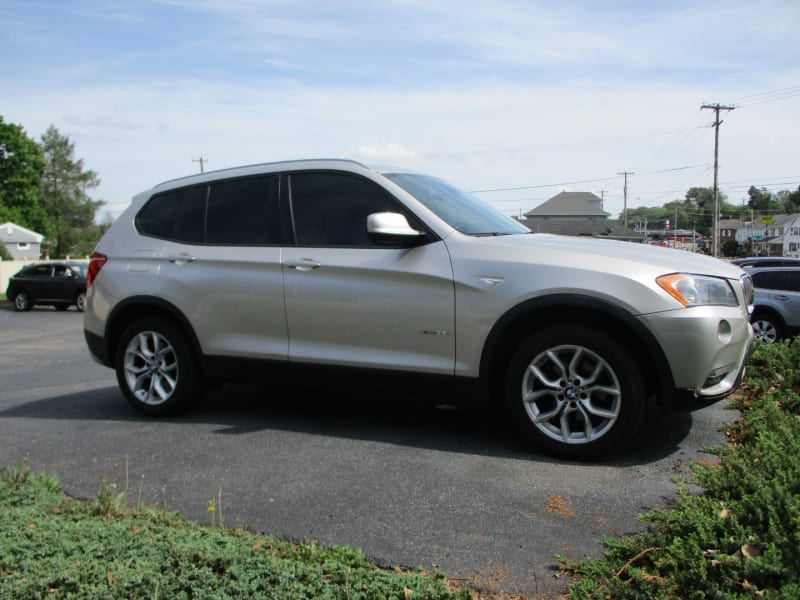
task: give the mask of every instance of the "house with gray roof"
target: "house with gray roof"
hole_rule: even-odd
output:
[[[568,192],[564,191],[524,214],[525,218],[519,221],[534,232],[576,236],[589,236],[640,242],[644,239],[642,234],[625,227],[623,223],[616,220],[609,220],[610,213],[603,211],[601,198],[590,192]]]
[[[0,225],[0,241],[6,248],[13,259],[21,259],[38,260],[41,252],[41,246],[44,236],[40,234],[13,223],[8,222]]]

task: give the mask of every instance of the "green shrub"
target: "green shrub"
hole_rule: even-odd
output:
[[[293,544],[274,538],[221,527],[208,528],[185,520],[176,514],[150,508],[128,508],[112,486],[101,485],[96,502],[89,503],[66,498],[55,478],[46,474],[33,475],[26,466],[5,470],[0,486],[0,597],[20,600],[50,598],[179,598],[373,599],[394,598],[400,600],[470,598],[468,591],[449,592],[444,575],[383,571],[367,561],[362,552],[351,548],[325,548],[309,543]]]
[[[696,481],[705,491],[701,494],[693,493],[684,485],[679,485],[679,501],[673,509],[651,513],[642,518],[648,522],[647,530],[630,538],[605,540],[606,556],[601,560],[578,563],[563,559],[564,565],[578,575],[570,590],[570,598],[591,599],[609,598],[632,599],[646,598],[675,599],[800,598],[800,461],[796,458],[800,444],[800,426],[798,394],[800,355],[800,343],[796,340],[758,348],[748,369],[742,392],[733,402],[743,415],[728,431],[731,443],[717,451],[721,461],[718,465],[694,466]]]

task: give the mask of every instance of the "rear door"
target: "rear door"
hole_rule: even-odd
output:
[[[25,274],[24,287],[35,301],[48,301],[52,299],[54,293],[53,264],[39,264]]]
[[[205,355],[286,360],[288,347],[283,296],[283,276],[281,270],[281,236],[277,204],[280,178],[276,175],[261,175],[215,182],[190,188],[185,211],[185,221],[180,231],[167,233],[168,239],[159,258],[158,295],[181,308],[191,323]]]
[[[402,212],[417,229],[424,227],[392,196],[373,182],[347,173],[329,172],[291,173],[287,192],[296,244],[284,250],[283,261],[290,361],[448,374],[453,374],[455,346],[453,277],[449,255],[443,242],[431,239],[431,243],[416,247],[384,247],[371,241],[366,230],[367,215],[378,212]]]

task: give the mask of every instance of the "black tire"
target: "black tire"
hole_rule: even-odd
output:
[[[755,312],[751,318],[751,323],[753,327],[755,338],[761,342],[767,344],[771,344],[781,339],[783,334],[783,326],[779,319],[769,313],[763,312]]]
[[[76,309],[80,312],[84,312],[85,308],[86,300],[86,292],[79,292],[75,299],[75,303]]]
[[[551,326],[524,341],[513,355],[507,368],[505,384],[505,398],[511,415],[519,429],[539,447],[552,454],[565,458],[583,460],[598,458],[628,441],[641,425],[647,403],[642,374],[635,360],[623,346],[604,332],[581,326],[567,324]]]
[[[199,400],[202,395],[201,381],[196,358],[183,332],[165,318],[147,317],[135,322],[125,330],[118,343],[115,364],[118,383],[127,401],[138,410],[150,416],[167,416],[176,414],[187,409]]]
[[[33,303],[29,294],[24,290],[20,290],[15,294],[14,299],[14,307],[16,311],[21,312],[26,312],[32,310],[33,306]]]

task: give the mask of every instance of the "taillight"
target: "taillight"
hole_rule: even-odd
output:
[[[94,252],[91,256],[87,271],[86,282],[87,288],[92,284],[107,260],[107,256],[98,252]]]

